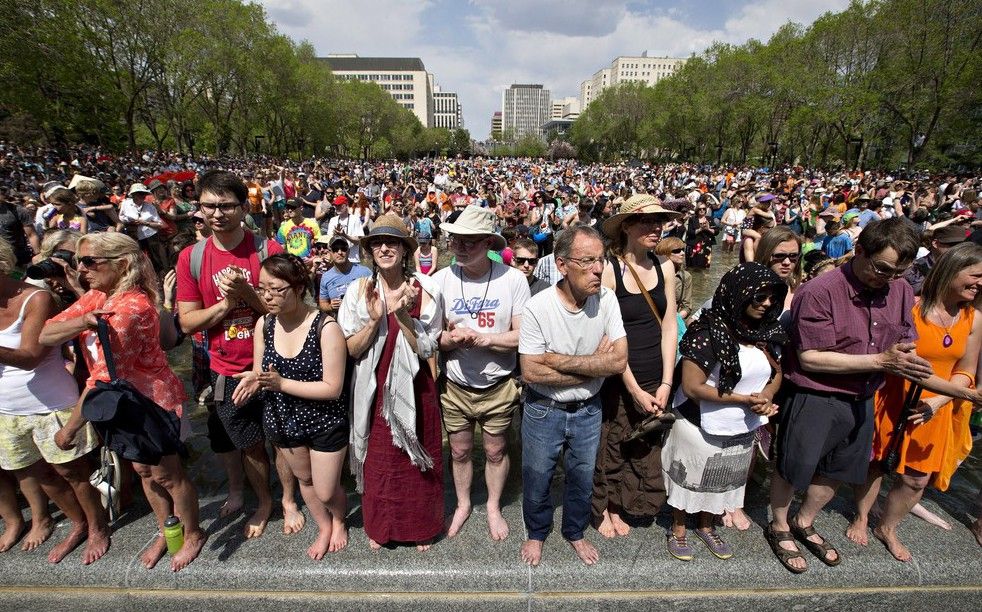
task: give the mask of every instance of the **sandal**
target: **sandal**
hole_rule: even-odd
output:
[[[791,550],[783,548],[779,543],[787,541],[795,542],[794,538],[791,532],[787,531],[775,531],[769,523],[765,530],[765,537],[771,548],[781,564],[789,571],[795,574],[800,574],[807,571],[807,567],[798,568],[789,564],[789,561],[796,558],[805,559],[799,550]]]
[[[796,524],[794,520],[790,520],[789,524],[791,532],[808,550],[822,562],[831,567],[839,565],[841,561],[841,556],[837,550],[829,544],[826,538],[817,533],[813,526],[803,527]],[[822,538],[822,543],[817,543],[808,539],[809,536],[818,535]],[[835,560],[828,559],[828,552],[835,552]]]
[[[664,412],[660,414],[648,416],[636,426],[632,432],[623,440],[626,443],[632,442],[654,432],[661,431],[668,429],[673,425],[676,419],[675,415],[670,412]]]

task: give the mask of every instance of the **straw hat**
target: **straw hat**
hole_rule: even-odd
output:
[[[131,196],[137,193],[143,193],[149,195],[151,194],[150,190],[142,183],[133,183],[128,192],[128,196]]]
[[[439,228],[449,234],[468,236],[487,236],[493,239],[492,249],[498,251],[504,249],[507,245],[506,239],[495,231],[496,214],[490,210],[476,205],[468,205],[453,224],[445,222]]]
[[[399,216],[390,214],[386,214],[378,217],[374,222],[369,234],[360,238],[359,243],[362,248],[370,251],[370,242],[372,238],[382,236],[399,238],[403,243],[408,253],[413,253],[417,249],[418,245],[415,239],[408,235],[407,229],[405,224]]]
[[[645,194],[637,194],[629,198],[621,204],[618,212],[603,222],[602,227],[603,233],[615,241],[619,236],[622,223],[631,215],[652,214],[657,214],[665,221],[681,218],[682,213],[669,210],[661,206],[660,201],[653,196]]]

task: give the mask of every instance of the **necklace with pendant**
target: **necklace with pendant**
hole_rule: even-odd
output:
[[[946,327],[942,322],[942,326],[945,332],[945,334],[942,340],[942,346],[947,349],[953,345],[953,339],[950,333],[951,328],[953,327],[958,319],[960,313],[953,316],[949,324]]]
[[[472,311],[468,305],[466,296],[464,294],[463,276],[464,276],[463,268],[460,269],[460,286],[461,296],[466,310],[472,320],[477,320],[486,299],[495,262],[492,261],[490,266],[483,296],[481,302],[477,305],[476,310]]]

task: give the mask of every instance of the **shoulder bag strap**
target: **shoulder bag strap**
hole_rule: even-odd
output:
[[[648,291],[645,287],[633,265],[621,256],[621,260],[625,265],[625,266],[631,273],[646,302],[647,302],[659,326],[662,326],[662,318]]]
[[[99,342],[102,347],[103,354],[111,381],[118,379],[109,336],[109,328],[107,323],[103,317],[97,317],[98,326],[97,329]]]

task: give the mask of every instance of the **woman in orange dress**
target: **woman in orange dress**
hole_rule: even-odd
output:
[[[971,243],[963,243],[951,249],[941,257],[926,277],[919,304],[914,308],[913,317],[917,329],[916,353],[932,363],[934,375],[920,383],[924,389],[918,404],[909,418],[900,447],[900,458],[894,485],[887,497],[880,523],[873,531],[874,536],[881,540],[896,559],[907,562],[912,558],[911,552],[897,537],[896,528],[919,500],[928,484],[942,491],[947,489],[954,471],[971,450],[972,440],[968,425],[974,403],[980,403],[980,395],[975,389],[975,374],[982,345],[982,316],[978,311],[982,286],[982,246]],[[873,455],[866,486],[858,495],[858,511],[846,535],[857,544],[865,545],[868,514],[877,498],[883,474],[879,463],[889,452],[909,383],[899,377],[887,376],[885,385],[878,391],[875,402],[875,431]]]

